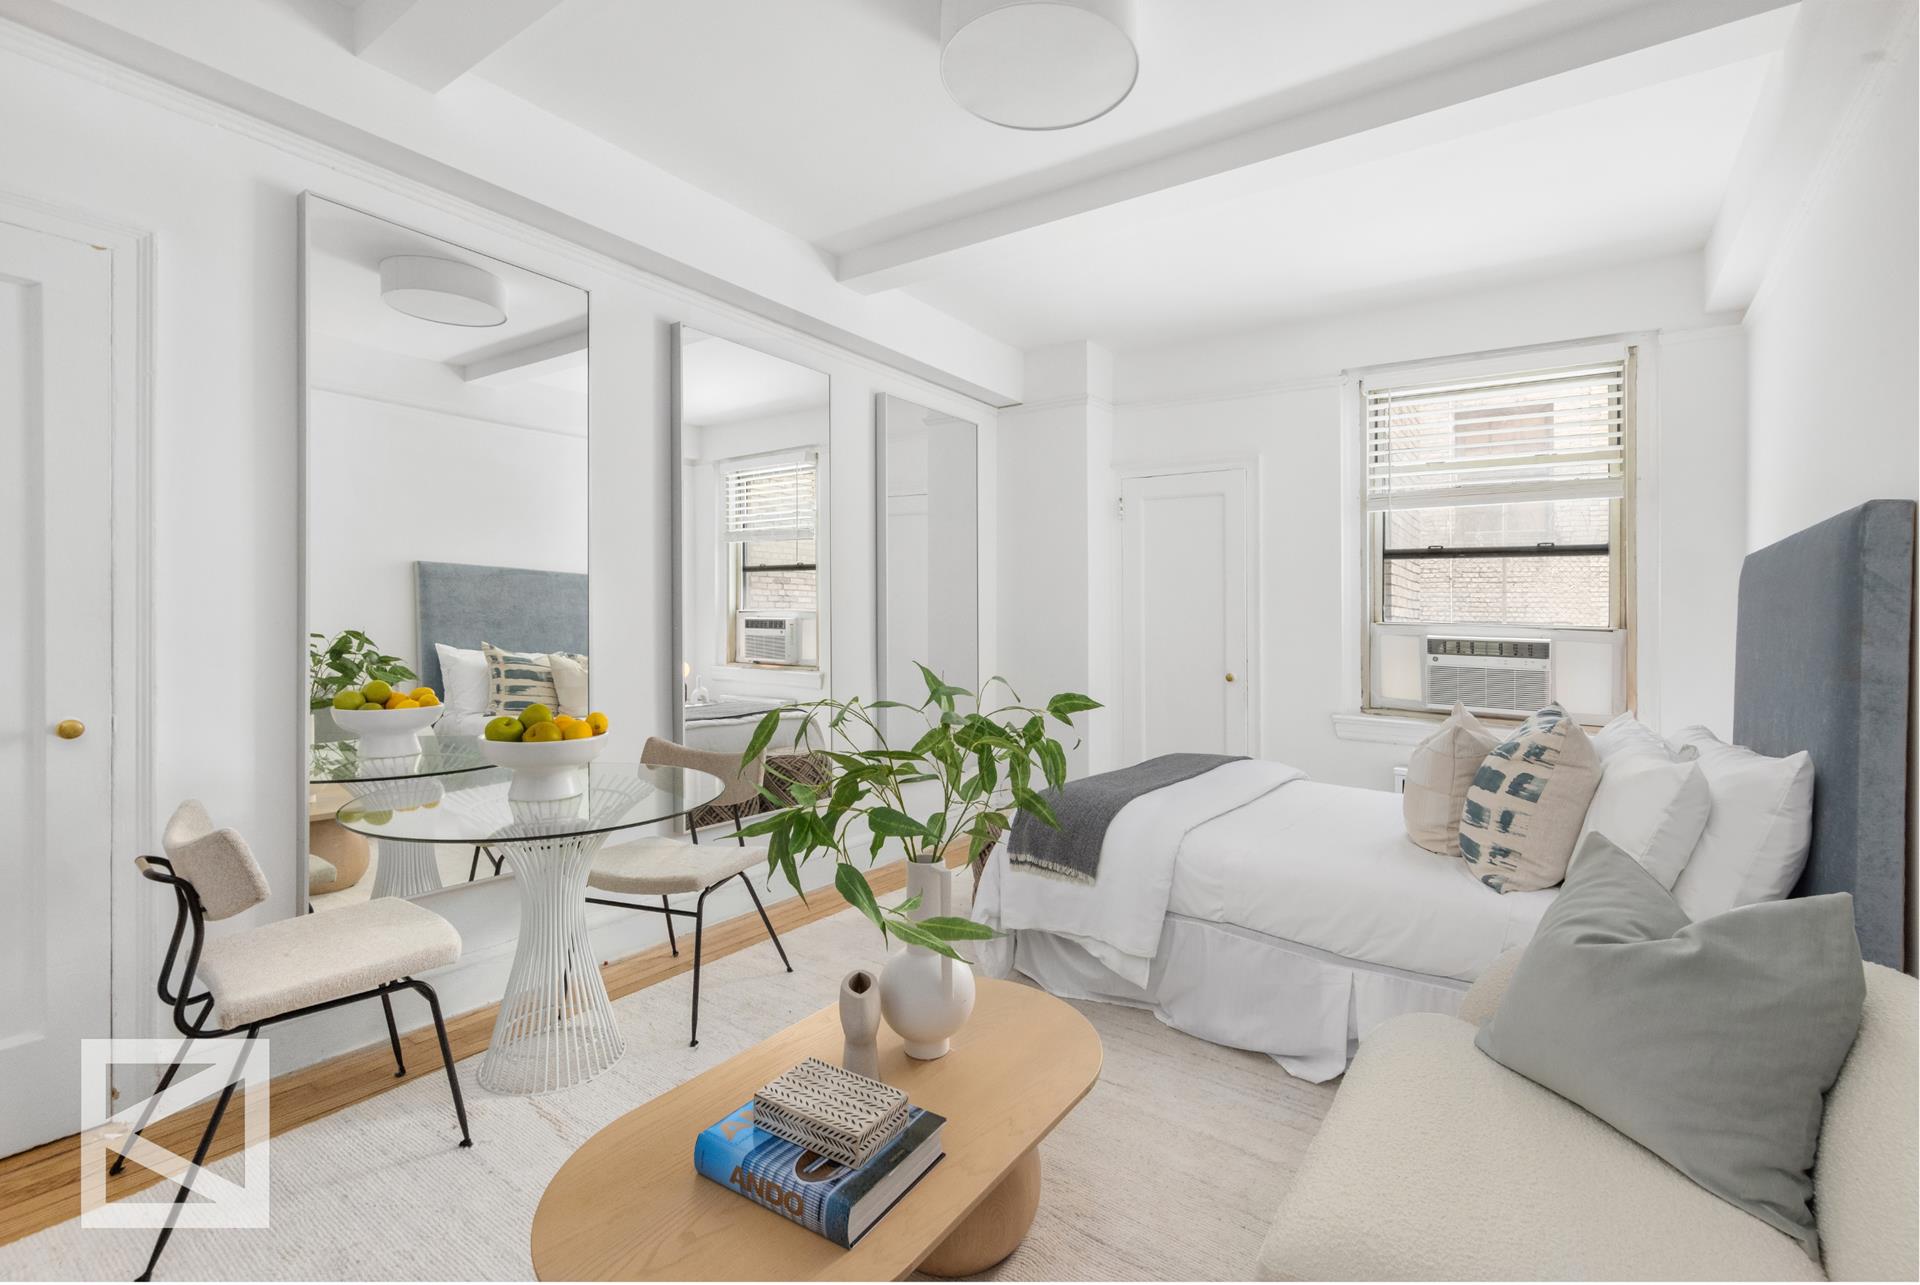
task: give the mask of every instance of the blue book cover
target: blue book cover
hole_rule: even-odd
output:
[[[942,1156],[939,1133],[946,1119],[917,1107],[910,1108],[907,1123],[895,1138],[861,1167],[849,1168],[754,1126],[751,1101],[701,1133],[695,1145],[695,1169],[703,1176],[847,1249]]]

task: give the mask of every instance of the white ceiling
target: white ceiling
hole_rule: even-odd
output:
[[[611,143],[809,243],[844,284],[865,294],[898,289],[1020,348],[1078,338],[1133,349],[1512,278],[1703,247],[1728,199],[1729,178],[1797,8],[1770,0],[1138,0],[1142,71],[1134,95],[1107,116],[1077,129],[1038,133],[1002,129],[972,117],[948,100],[937,77],[939,0],[515,0],[524,7],[466,72]],[[382,0],[422,12],[445,0]]]
[[[681,414],[685,424],[708,427],[826,407],[829,398],[830,380],[824,373],[734,342],[687,328],[682,330],[681,371]]]

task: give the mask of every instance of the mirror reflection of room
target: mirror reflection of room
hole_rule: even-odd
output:
[[[578,288],[314,196],[306,204],[306,590],[310,683],[308,892],[316,911],[379,896],[414,896],[506,872],[493,853],[466,847],[368,840],[332,823],[342,803],[436,806],[443,795],[499,780],[473,747],[490,722],[543,704],[557,718],[588,716],[588,294]]]
[[[762,714],[778,705],[815,700],[829,693],[828,540],[825,504],[829,426],[829,379],[817,371],[735,342],[680,328],[680,402],[682,639],[680,677],[685,743],[700,749],[743,750]],[[792,728],[778,742],[791,742]]]
[[[924,664],[941,680],[974,691],[979,682],[977,427],[973,422],[887,394],[878,395],[876,408],[882,501],[880,552],[881,697],[917,706],[926,692],[918,664]],[[889,743],[910,742],[925,730],[925,721],[911,710],[882,708],[879,723]]]

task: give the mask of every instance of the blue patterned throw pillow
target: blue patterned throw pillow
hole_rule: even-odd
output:
[[[1537,712],[1486,756],[1468,789],[1461,820],[1460,853],[1473,875],[1500,893],[1549,888],[1562,882],[1600,777],[1602,764],[1581,725],[1556,704]]]
[[[536,702],[553,711],[558,703],[553,673],[548,655],[541,653],[518,653],[505,651],[483,641],[482,648],[488,663],[490,685],[489,716],[516,715]]]

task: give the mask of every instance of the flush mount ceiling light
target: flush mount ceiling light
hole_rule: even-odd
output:
[[[1081,125],[1106,114],[1127,97],[1137,78],[1139,61],[1134,39],[1133,0],[942,0],[941,76],[948,93],[962,108],[992,123],[1024,130],[1055,130]]]
[[[455,326],[496,327],[507,321],[505,284],[499,277],[473,265],[450,259],[409,255],[388,257],[380,262],[381,294],[385,302],[399,312],[428,321]]]

